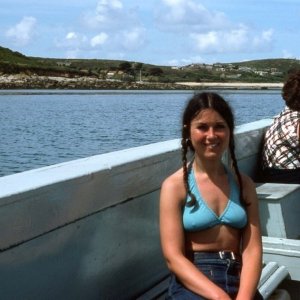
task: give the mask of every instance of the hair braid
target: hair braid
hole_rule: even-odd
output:
[[[192,163],[191,162],[188,166],[187,156],[189,145],[189,141],[186,135],[186,129],[184,126],[183,130],[181,143],[182,149],[182,160],[183,174],[183,178],[184,184],[186,191],[187,195],[191,198],[187,203],[186,202],[187,206],[192,206],[195,204],[196,200],[196,199],[193,193],[191,192],[188,180],[189,169],[192,167]]]
[[[239,170],[236,157],[235,154],[235,147],[233,134],[230,138],[229,148],[232,162],[233,167],[237,176],[239,184],[240,196],[240,200],[242,204],[244,207],[250,205],[248,204],[247,204],[243,196],[243,183],[240,171]]]

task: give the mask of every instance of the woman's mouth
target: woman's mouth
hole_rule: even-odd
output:
[[[215,149],[218,145],[218,143],[209,143],[211,144],[206,144],[206,147],[210,149]]]

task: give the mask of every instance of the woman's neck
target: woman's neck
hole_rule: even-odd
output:
[[[219,176],[224,174],[225,172],[224,166],[221,160],[213,160],[205,161],[201,160],[197,157],[195,157],[193,164],[194,171],[199,174],[207,174],[208,177],[214,177]]]

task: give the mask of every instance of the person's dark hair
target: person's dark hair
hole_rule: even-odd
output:
[[[285,101],[286,105],[291,109],[296,111],[300,111],[300,70],[293,70],[289,75],[282,89],[282,96]]]
[[[241,203],[245,206],[245,202],[243,198],[243,186],[240,172],[238,167],[237,162],[235,155],[234,132],[234,119],[232,111],[228,103],[219,95],[215,93],[210,92],[203,92],[194,95],[188,102],[183,113],[182,122],[182,138],[181,142],[182,148],[183,177],[186,190],[191,200],[187,202],[187,206],[192,206],[196,204],[196,200],[190,189],[188,181],[188,175],[191,164],[188,167],[188,162],[187,155],[189,150],[194,153],[194,149],[191,142],[190,137],[190,129],[192,120],[203,110],[208,109],[212,109],[219,113],[226,122],[230,130],[229,149],[232,161],[233,166],[239,182]]]

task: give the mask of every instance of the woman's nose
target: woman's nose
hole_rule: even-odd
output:
[[[216,135],[215,136],[215,132],[214,128],[210,127],[208,130],[207,135],[209,137],[215,137]]]

